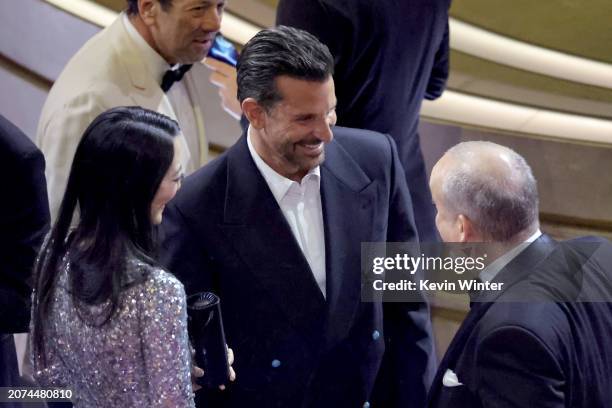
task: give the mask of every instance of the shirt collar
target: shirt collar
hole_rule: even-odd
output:
[[[172,67],[168,64],[166,60],[153,49],[136,29],[126,13],[122,13],[122,18],[123,24],[128,34],[133,41],[140,52],[144,62],[147,68],[153,76],[157,83],[161,83],[163,76],[168,69],[176,67],[178,64]]]
[[[279,204],[293,185],[300,185],[312,180],[317,181],[317,189],[320,189],[320,166],[317,166],[309,171],[300,183],[282,176],[269,166],[260,156],[255,149],[252,143],[251,126],[249,126],[247,130],[247,142],[249,151],[254,162],[260,172],[266,181],[277,202]]]
[[[481,272],[479,276],[483,282],[488,282],[493,280],[501,270],[515,258],[533,242],[541,236],[542,233],[539,228],[535,233],[530,236],[527,240],[519,244],[495,260],[484,269]]]

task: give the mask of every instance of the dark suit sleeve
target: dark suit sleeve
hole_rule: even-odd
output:
[[[10,178],[9,185],[9,194],[3,200],[0,222],[2,229],[0,233],[0,250],[2,262],[0,274],[0,311],[11,319],[2,319],[0,331],[6,333],[27,332],[29,323],[29,301],[31,289],[31,277],[35,261],[41,244],[49,228],[49,209],[44,172],[45,162],[42,153],[36,149],[13,161],[15,165],[6,176]]]
[[[203,250],[201,241],[197,237],[193,228],[187,221],[179,208],[175,205],[170,204],[165,210],[163,216],[163,221],[161,227],[161,236],[162,242],[160,256],[160,260],[163,266],[180,280],[185,287],[185,291],[188,296],[203,290],[210,290],[209,286],[206,261],[206,256]]]
[[[387,302],[383,305],[386,348],[382,369],[377,382],[372,406],[421,408],[425,406],[427,392],[435,373],[436,363],[428,303],[423,293],[416,293],[412,302]],[[392,151],[390,204],[387,242],[418,242],[409,191],[393,140],[387,136]]]
[[[477,351],[476,362],[476,369],[478,377],[478,393],[483,407],[508,408],[521,408],[529,406],[549,408],[566,406],[563,391],[565,380],[562,370],[554,353],[544,342],[533,333],[523,328],[514,326],[506,326],[495,330],[485,337]]]
[[[449,26],[447,21],[445,32],[436,52],[432,70],[429,79],[425,95],[425,98],[429,100],[434,100],[441,96],[446,86],[446,84],[449,74],[449,55],[450,51],[449,46]]]

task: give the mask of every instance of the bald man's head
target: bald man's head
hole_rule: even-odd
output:
[[[433,168],[430,181],[433,199],[438,210],[436,224],[444,241],[455,241],[513,242],[528,238],[539,226],[537,185],[530,168],[523,158],[511,149],[489,142],[463,142],[449,149]]]

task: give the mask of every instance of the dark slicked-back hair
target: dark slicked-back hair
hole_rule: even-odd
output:
[[[134,15],[138,14],[138,0],[127,0],[127,14],[130,15]],[[163,10],[167,11],[172,5],[172,0],[158,0],[161,5]]]
[[[327,46],[323,44],[315,37],[309,33],[299,29],[283,26],[263,30],[256,34],[244,47],[238,62],[237,71],[238,98],[240,102],[249,97],[254,98],[264,109],[268,109],[283,98],[275,87],[275,79],[279,76],[285,75],[297,79],[321,82],[325,81],[333,74],[334,60]]]

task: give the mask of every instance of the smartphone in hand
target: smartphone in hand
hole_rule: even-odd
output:
[[[208,56],[233,66],[235,67],[239,56],[238,52],[232,43],[226,39],[219,33],[218,33],[215,38],[211,47],[209,51]]]

